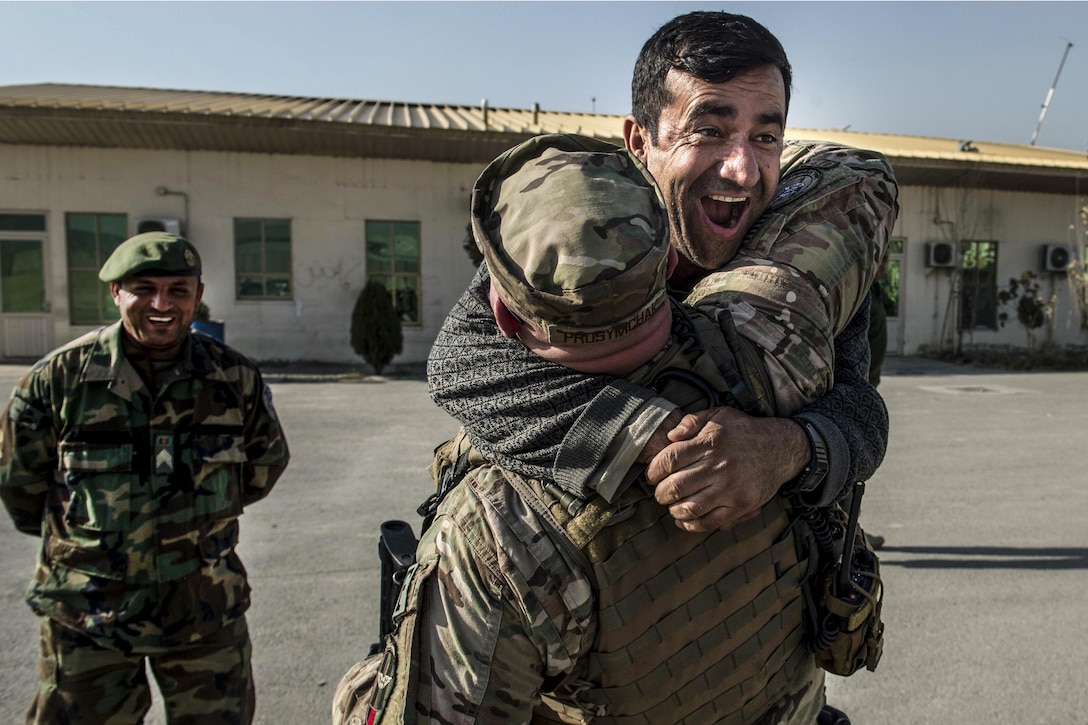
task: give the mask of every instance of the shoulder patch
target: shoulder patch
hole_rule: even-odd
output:
[[[817,186],[822,176],[822,171],[806,166],[791,172],[780,181],[776,192],[767,209],[774,210],[802,196],[812,189]]]

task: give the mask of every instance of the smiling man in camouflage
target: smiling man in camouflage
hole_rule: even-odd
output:
[[[570,557],[564,547],[543,548],[553,537],[530,536],[537,568],[512,559],[516,552],[488,540],[483,527],[428,529],[420,550],[433,538],[438,560],[421,559],[404,598],[404,622],[419,613],[444,623],[444,632],[423,625],[426,642],[386,640],[386,657],[360,721],[375,722],[382,707],[388,722],[530,722],[565,722],[666,722],[811,725],[845,719],[823,703],[823,677],[812,656],[799,649],[803,621],[794,548],[782,534],[793,529],[776,502],[782,493],[804,495],[812,506],[828,506],[849,482],[867,479],[883,457],[889,429],[886,408],[868,381],[867,308],[863,307],[834,338],[833,387],[827,395],[788,417],[754,417],[719,406],[673,429],[676,407],[649,389],[603,375],[582,375],[542,360],[520,343],[504,340],[489,297],[491,269],[482,269],[453,310],[432,349],[428,372],[434,401],[463,423],[494,474],[471,476],[484,509],[476,509],[463,483],[443,503],[448,509],[477,512],[498,530],[510,531],[532,517],[566,527],[603,499],[626,515],[624,495],[639,495],[635,487],[614,486],[638,454],[652,458],[646,472],[657,502],[675,519],[645,528],[666,537],[683,529],[694,535],[673,541],[693,552],[678,559],[671,547],[644,546],[573,569],[605,574],[606,594],[594,601],[588,584],[572,588],[553,576]],[[667,23],[646,43],[636,63],[632,87],[633,114],[624,121],[625,147],[649,169],[662,191],[680,264],[670,281],[686,293],[742,251],[756,252],[790,230],[796,215],[781,211],[811,202],[815,213],[837,162],[813,153],[802,159],[783,141],[792,75],[784,50],[772,34],[749,18],[722,13],[690,13]],[[558,505],[544,512],[510,505],[518,478],[550,490]],[[844,221],[847,233],[867,235],[875,229],[847,193],[824,210]],[[443,564],[453,573],[442,580],[454,606],[435,606],[421,580]],[[593,607],[600,607],[600,629],[593,652],[572,650],[587,634]],[[439,539],[461,533],[481,566],[461,566],[460,551]],[[485,592],[498,604],[476,617],[462,591]],[[341,691],[365,692],[365,663],[343,681]],[[702,561],[722,565],[722,578],[701,589]],[[418,692],[402,710],[384,698],[404,687]],[[650,505],[599,532],[623,534]],[[407,683],[389,650],[397,657],[414,658]],[[448,647],[447,634],[468,644],[464,650]],[[541,604],[549,615],[525,618]],[[672,437],[664,450],[655,432]],[[507,480],[498,467],[518,475]]]
[[[161,690],[169,723],[232,724],[252,722],[255,700],[245,613],[251,600],[245,570],[236,552],[242,507],[266,496],[289,462],[288,446],[271,403],[271,395],[254,363],[225,345],[188,329],[203,293],[200,256],[190,241],[157,231],[132,237],[115,250],[99,272],[120,312],[120,322],[91,332],[47,355],[19,382],[3,414],[0,453],[0,497],[18,529],[41,539],[35,574],[26,599],[41,619],[40,687],[28,711],[27,723],[97,723],[119,725],[142,722],[152,703],[144,666],[149,666]]]
[[[812,565],[812,542],[790,520],[804,491],[788,485],[753,519],[724,531],[683,533],[641,477],[632,482],[621,467],[591,495],[575,498],[551,481],[527,478],[484,461],[459,438],[441,450],[435,469],[459,476],[454,457],[470,462],[460,483],[447,490],[416,551],[417,565],[408,570],[382,657],[361,662],[342,680],[334,700],[334,723],[420,722],[519,723],[571,716],[608,723],[669,714],[670,722],[748,722],[745,718],[811,725],[823,705],[821,679],[802,638],[800,583]],[[755,257],[748,249],[722,270],[707,275],[692,307],[666,295],[665,279],[678,259],[658,190],[636,158],[613,145],[576,135],[545,135],[511,149],[488,166],[473,189],[472,230],[490,272],[490,305],[500,331],[544,359],[581,372],[621,375],[689,411],[716,404],[744,406],[760,414],[788,414],[826,393],[828,376],[810,361],[830,358],[831,339],[868,300],[869,281],[896,215],[896,186],[887,161],[877,154],[823,144],[801,144],[793,149],[802,163],[834,161],[814,196],[778,194],[772,208],[782,219]],[[748,300],[777,311],[765,315],[729,296],[739,278]],[[693,676],[701,691],[685,693]]]

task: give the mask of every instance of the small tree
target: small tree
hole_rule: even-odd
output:
[[[1048,304],[1040,293],[1040,286],[1035,273],[1026,269],[1019,278],[1011,278],[1007,289],[998,292],[998,299],[1003,306],[1015,302],[1017,320],[1026,331],[1029,350],[1035,350],[1035,330],[1043,326],[1052,311],[1054,299]],[[1003,311],[999,315],[1000,323],[1003,327],[1009,315]]]
[[[390,293],[380,283],[368,281],[357,298],[352,314],[351,325],[351,343],[355,352],[374,368],[376,374],[381,374],[384,367],[403,349],[403,336],[400,320],[392,301]]]

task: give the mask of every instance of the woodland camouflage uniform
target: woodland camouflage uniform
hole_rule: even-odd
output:
[[[474,467],[442,502],[435,521],[424,533],[399,603],[400,627],[385,644],[385,655],[360,662],[342,680],[332,709],[335,723],[414,722],[485,723],[529,722],[813,724],[823,702],[823,676],[804,647],[800,582],[810,569],[809,542],[800,541],[783,496],[771,499],[759,516],[726,532],[682,533],[644,485],[623,475],[629,465],[614,463],[596,490],[578,498],[549,481],[523,477],[486,462],[471,450]],[[784,414],[830,386],[831,340],[863,302],[897,210],[894,177],[882,157],[839,146],[801,144],[783,166],[805,172],[783,186],[738,260],[700,285],[696,311],[673,304],[673,335],[664,351],[629,377],[688,410],[736,401],[737,375],[750,384],[761,412]],[[471,445],[463,435],[438,451],[436,477]],[[659,378],[661,371],[694,371],[701,383],[690,385],[691,376]],[[744,315],[722,314],[716,303],[741,308]],[[527,298],[510,306],[521,316],[533,302]],[[493,281],[505,275],[489,257]],[[762,361],[782,357],[768,375]],[[708,387],[721,399],[708,400],[699,394]],[[596,151],[613,154],[597,142],[585,143]]]
[[[192,676],[219,683],[192,696],[185,709],[199,714],[194,723],[245,722],[252,717],[252,682],[249,667],[249,642],[244,615],[251,601],[246,573],[236,551],[242,508],[266,496],[289,462],[288,446],[271,403],[271,395],[254,362],[206,335],[190,333],[174,366],[157,376],[158,390],[151,388],[122,351],[122,322],[89,333],[43,358],[18,384],[3,414],[0,454],[0,497],[19,530],[41,538],[36,571],[27,593],[28,604],[43,618],[42,695],[54,691],[58,666],[66,676],[86,676],[84,701],[96,702],[101,712],[38,710],[39,722],[106,722],[107,712],[117,713],[109,722],[134,722],[151,702],[124,700],[135,678],[144,683],[142,655],[151,660],[165,698],[171,698],[170,686]]]

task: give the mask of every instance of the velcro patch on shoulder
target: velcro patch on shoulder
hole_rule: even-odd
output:
[[[769,210],[774,210],[786,204],[799,198],[817,186],[822,176],[822,171],[806,166],[791,172],[781,179],[776,192],[769,205]]]

